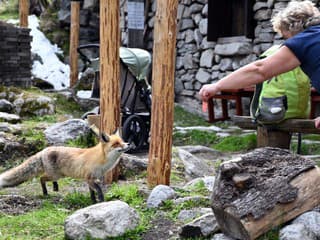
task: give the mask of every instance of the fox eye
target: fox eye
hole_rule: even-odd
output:
[[[119,147],[121,145],[119,143],[115,143],[111,146],[114,147]]]

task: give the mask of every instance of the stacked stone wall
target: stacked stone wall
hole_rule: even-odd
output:
[[[31,44],[32,38],[30,35],[30,29],[24,28],[18,28],[13,25],[6,23],[0,21],[0,84],[6,86],[10,86],[29,87],[31,83]]]
[[[234,37],[220,38],[214,42],[207,41],[208,4],[208,0],[180,0],[178,8],[178,17],[176,51],[175,100],[189,110],[195,112],[200,115],[207,116],[207,114],[201,112],[201,103],[198,97],[198,90],[205,84],[214,82],[220,79],[236,69],[257,59],[260,54],[274,44],[280,44],[283,40],[280,36],[273,31],[270,20],[273,15],[288,4],[289,0],[257,0],[252,9],[256,23],[254,37],[250,39],[240,36]],[[93,24],[97,27],[99,17],[98,4],[99,1],[93,0],[84,0],[81,15],[82,20],[81,23],[81,41],[86,43],[90,42],[91,33]],[[152,53],[154,20],[156,9],[156,0],[151,0],[146,22],[145,48]],[[127,46],[127,15],[126,0],[120,0],[121,12],[120,10],[121,21],[120,21],[122,45]],[[315,3],[319,6],[319,0],[314,0]],[[68,10],[61,10],[63,12],[67,14]],[[223,24],[224,19],[221,19],[221,24]],[[60,14],[62,17],[66,14]]]

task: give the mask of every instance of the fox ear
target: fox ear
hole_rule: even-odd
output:
[[[99,136],[99,131],[100,131],[98,127],[94,124],[93,124],[89,127],[92,132],[97,136]]]
[[[110,141],[110,139],[108,135],[104,133],[102,133],[101,136],[101,140],[106,143]]]
[[[111,134],[120,136],[120,131],[118,127],[117,129]]]

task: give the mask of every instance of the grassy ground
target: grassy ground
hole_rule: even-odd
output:
[[[60,192],[56,193],[51,191],[51,185],[49,191],[49,196],[45,198],[42,196],[41,189],[38,179],[25,183],[16,188],[5,189],[0,192],[1,199],[8,195],[17,195],[24,196],[32,202],[29,206],[21,201],[20,206],[15,198],[11,198],[7,204],[12,208],[21,208],[26,211],[18,214],[13,211],[3,211],[0,214],[0,239],[28,239],[36,240],[34,239],[60,240],[64,239],[64,222],[66,218],[76,210],[87,206],[91,204],[90,198],[86,184],[80,181],[67,178],[59,181]],[[192,201],[177,205],[174,205],[172,201],[167,201],[164,206],[156,211],[147,209],[145,200],[146,196],[141,191],[141,186],[146,187],[146,174],[139,176],[134,176],[128,177],[127,181],[111,185],[108,189],[104,191],[106,201],[119,199],[125,201],[139,212],[141,219],[140,225],[134,231],[128,232],[124,237],[114,239],[121,240],[133,239],[131,240],[146,239],[142,237],[152,230],[151,223],[157,220],[163,222],[167,221],[169,225],[173,225],[177,220],[178,213],[183,209],[190,209],[196,207],[210,207],[209,201],[197,202]],[[213,132],[193,130],[182,134],[174,130],[174,145],[203,145],[224,151],[230,152],[247,151],[256,147],[256,138],[255,134],[241,135],[239,131],[235,136],[222,137]],[[57,106],[57,110],[55,115],[36,118],[25,119],[23,123],[25,128],[21,136],[26,138],[30,141],[39,141],[39,148],[43,148],[46,144],[43,134],[42,124],[49,124],[64,120],[66,116],[71,114],[79,117],[82,113],[78,106],[72,101],[68,101],[62,97],[57,95],[51,96],[55,99]],[[181,107],[175,106],[175,126],[210,126],[205,120],[195,115],[185,112]],[[198,184],[193,189],[185,190],[179,190],[181,196],[188,196],[191,192],[201,196],[208,197],[209,193],[205,188],[203,184]],[[278,239],[278,229],[275,229],[260,237],[259,240],[274,240]],[[69,143],[73,146],[80,146],[84,147],[93,144],[92,140],[82,139],[77,139],[79,140]],[[173,183],[178,183],[183,180],[180,173],[173,170],[171,178]],[[222,128],[226,128],[230,127],[231,123],[223,122],[216,125]],[[317,136],[305,136],[304,139],[309,138],[309,140],[318,140]],[[159,220],[159,211],[164,215]],[[311,148],[305,145],[306,150]],[[196,238],[199,239],[211,239],[209,238]],[[5,209],[1,205],[0,209]]]

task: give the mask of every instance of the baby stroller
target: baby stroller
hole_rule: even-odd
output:
[[[148,148],[149,144],[149,136],[151,113],[151,87],[147,79],[150,74],[151,62],[151,57],[150,53],[142,49],[132,48],[120,47],[120,75],[121,97],[121,110],[122,136],[124,140],[130,144],[131,148],[130,152],[138,152]],[[91,98],[100,98],[99,89],[99,56],[97,56],[99,52],[99,44],[87,44],[78,47],[78,52],[80,57],[84,64],[81,73],[85,72],[88,68],[92,68],[95,72],[94,77]],[[90,114],[99,114],[99,108],[97,108],[93,111],[88,112],[83,115],[84,119]]]

